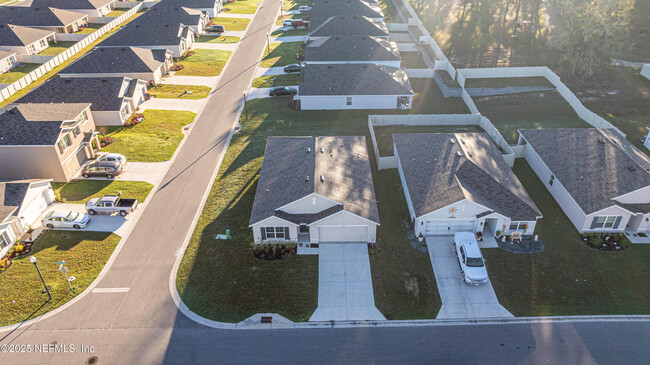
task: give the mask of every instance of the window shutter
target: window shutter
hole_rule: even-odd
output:
[[[597,217],[594,217],[592,222],[591,225],[590,229],[594,229],[596,227],[597,221]]]
[[[622,216],[618,216],[615,221],[613,227],[613,229],[617,229],[618,228],[620,223],[622,219]]]
[[[263,241],[264,240],[268,237],[266,237],[266,232],[265,227],[261,227],[260,229],[261,233],[261,237]]]
[[[289,231],[289,227],[284,227],[284,232],[285,240],[290,240]]]

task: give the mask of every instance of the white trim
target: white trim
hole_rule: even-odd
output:
[[[308,197],[316,196],[320,197],[337,205],[343,205],[340,203],[335,201],[321,195],[314,192],[299,198],[293,201],[275,209],[276,210],[281,210],[299,201]]]
[[[350,212],[344,209],[332,214],[327,216],[311,223],[307,225],[308,227],[313,225],[323,220],[328,219],[335,216],[345,212],[351,215],[355,216],[368,222],[377,225],[375,226],[380,226],[380,224],[376,222],[374,222],[366,218],[360,216],[356,214]],[[339,226],[341,225],[336,225]]]
[[[248,226],[249,228],[261,223],[272,218],[275,218],[288,223],[292,225],[298,226],[298,224],[294,223],[276,216],[270,216],[268,217],[263,219],[252,224],[251,224]]]

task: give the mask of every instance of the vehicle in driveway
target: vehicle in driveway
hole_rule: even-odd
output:
[[[301,66],[298,64],[290,64],[284,67],[284,72],[289,73],[294,73],[301,72]]]
[[[488,280],[488,276],[483,257],[474,234],[470,232],[455,232],[453,247],[461,269],[461,275],[466,284],[477,285],[485,284]]]
[[[297,89],[289,87],[278,87],[271,89],[269,93],[269,96],[274,97],[289,96],[293,96],[297,94]]]
[[[123,217],[134,211],[138,205],[138,201],[135,199],[121,199],[119,194],[117,195],[107,195],[97,198],[90,199],[85,205],[88,214],[93,215],[100,213],[105,213],[109,214],[118,213]]]
[[[90,221],[90,216],[87,214],[66,210],[60,211],[52,211],[47,214],[41,221],[47,228],[71,228],[78,229],[85,228]]]
[[[119,163],[123,166],[125,166],[127,162],[127,160],[125,156],[117,153],[108,153],[100,156],[97,159],[98,162],[115,162]]]
[[[291,24],[292,27],[297,28],[301,26],[305,26],[306,28],[309,24],[309,21],[299,20],[299,19],[297,20],[293,20]]]
[[[312,8],[309,6],[300,6],[298,10],[299,10],[300,13],[308,13],[310,12]]]
[[[105,177],[111,179],[118,175],[122,173],[123,166],[120,162],[106,161],[98,162],[92,163],[84,167],[82,171],[82,175],[84,178],[95,177]]]
[[[226,30],[224,25],[213,25],[208,28],[207,29],[208,32],[218,33],[222,33]]]
[[[300,19],[286,19],[282,21],[282,26],[293,26],[293,22],[296,21],[303,21]]]

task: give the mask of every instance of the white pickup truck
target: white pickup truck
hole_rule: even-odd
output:
[[[119,213],[123,217],[134,211],[138,205],[138,201],[135,199],[121,199],[119,195],[106,195],[99,198],[95,198],[91,199],[87,202],[85,207],[89,215],[94,215],[98,213],[109,213],[107,214]]]

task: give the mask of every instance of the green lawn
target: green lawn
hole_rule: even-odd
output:
[[[61,306],[82,292],[93,282],[106,263],[119,242],[120,237],[110,233],[84,231],[80,232],[64,231],[47,231],[34,246],[31,254],[37,258],[37,263],[46,283],[51,287],[52,301],[47,301],[47,294],[41,293],[43,286],[34,266],[29,260],[29,255],[14,259],[13,264],[8,270],[0,275],[0,292],[2,292],[0,326],[17,323],[34,318]],[[65,261],[69,271],[68,275],[77,277],[72,283],[74,290],[70,290],[63,274],[58,271],[58,266],[55,262]]]
[[[66,51],[69,48],[78,42],[70,41],[59,41],[55,43],[50,41],[49,43],[49,47],[38,53],[38,55],[44,56],[47,55],[57,55],[61,53]]]
[[[276,30],[271,33],[271,36],[278,37],[300,36],[307,35],[309,31],[307,28],[299,28],[295,29],[291,28],[292,29],[284,30],[279,30],[281,29]]]
[[[398,14],[394,4],[392,0],[378,0],[378,4],[382,11],[384,15],[384,21],[387,23],[393,23],[391,22],[401,23],[402,21]]]
[[[175,62],[179,64],[183,65],[183,69],[174,74],[178,76],[218,76],[221,72],[228,60],[232,52],[227,50],[196,49],[194,55],[183,58],[177,58]]]
[[[318,261],[317,256],[298,256],[286,261],[268,262],[257,261],[251,253],[252,233],[248,226],[259,171],[261,167],[266,141],[269,136],[302,135],[364,135],[369,140],[367,125],[368,115],[379,111],[294,111],[286,107],[286,101],[274,99],[257,99],[248,102],[249,121],[242,116],[242,130],[234,136],[211,192],[179,269],[177,280],[177,288],[185,304],[197,314],[217,321],[238,322],[258,312],[275,312],[295,321],[306,321],[317,307]],[[393,205],[405,204],[402,196],[394,192],[395,175],[387,179],[375,176],[377,195],[382,224],[377,233],[384,251],[371,257],[377,305],[390,318],[405,318],[432,317],[438,309],[437,291],[428,255],[409,248],[402,234],[401,220],[385,218],[395,211]],[[230,228],[234,238],[231,242],[215,241],[214,236]],[[417,294],[410,294],[414,287],[418,288]],[[404,210],[395,213],[402,217]]]
[[[311,0],[284,0],[283,3],[282,10],[286,11],[291,10],[298,10],[300,6],[309,6],[313,5]]]
[[[41,65],[42,64],[30,63],[25,63],[23,67],[14,67],[8,72],[0,74],[0,84],[10,84],[16,81],[25,76]]]
[[[434,79],[409,79],[415,93],[413,100],[413,106],[409,113],[416,114],[466,114],[470,112],[463,100],[460,98],[445,98],[439,88]]]
[[[272,67],[285,66],[297,62],[295,55],[298,53],[304,54],[304,51],[301,47],[302,42],[278,42],[270,44],[270,52],[269,54],[265,48],[264,57],[259,65],[262,67]]]
[[[230,44],[237,43],[241,40],[240,39],[239,37],[229,36],[223,36],[209,35],[204,34],[195,39],[198,42],[213,43]]]
[[[237,0],[233,2],[224,3],[223,7],[224,7],[223,13],[246,14],[253,14],[257,11],[259,0]]]
[[[399,52],[402,59],[401,66],[407,68],[414,68],[418,69],[429,68],[418,52]]]
[[[105,195],[115,195],[120,190],[122,193],[121,197],[127,199],[137,199],[140,203],[144,201],[154,186],[150,183],[138,181],[104,180],[84,180],[66,183],[52,183],[55,194],[58,198],[65,198],[67,203],[78,204],[85,204],[89,199],[99,197]]]
[[[380,156],[393,156],[393,147],[394,145],[392,135],[400,133],[452,133],[485,132],[482,128],[478,126],[469,125],[465,126],[441,126],[388,126],[374,127],[375,136],[377,141]]]
[[[541,182],[523,159],[517,159],[514,168],[515,173],[540,210],[544,218],[538,222],[535,232],[545,244],[545,252],[533,255],[516,255],[497,249],[483,250],[490,278],[500,303],[516,316],[631,314],[650,314],[650,270],[647,263],[650,259],[650,245],[632,245],[630,249],[619,253],[603,252],[591,249],[582,244],[576,230]]]
[[[102,151],[122,154],[127,157],[128,161],[137,162],[160,162],[170,160],[183,137],[182,128],[186,125],[192,123],[196,115],[194,112],[182,111],[154,110],[148,109],[143,112],[146,121],[131,127],[110,127],[106,128],[107,135],[116,139],[113,143],[103,148]]]
[[[519,78],[499,78],[471,79],[467,79],[465,83],[465,88],[489,88],[512,87],[555,87],[544,77],[523,77]]]
[[[215,25],[222,25],[226,27],[226,31],[244,31],[247,27],[250,22],[250,19],[246,18],[217,17],[211,19],[210,25],[214,24]]]
[[[283,20],[290,19],[299,19],[306,20],[309,18],[309,14],[304,14],[299,13],[295,14],[285,14],[282,16],[278,17],[275,24],[278,25],[282,25]]]
[[[161,84],[147,90],[148,93],[158,98],[192,99],[199,99],[206,98],[211,90],[211,88],[206,86],[183,85],[167,84]],[[191,93],[187,93],[188,90]]]
[[[650,156],[650,150],[643,145],[642,137],[648,134],[649,132],[647,128],[650,128],[650,114],[640,114],[638,115],[625,115],[620,117],[610,116],[605,116],[609,121],[627,135],[627,139],[638,148]]]
[[[276,75],[259,77],[254,79],[252,86],[258,88],[272,87],[279,86],[287,86],[298,85],[300,80],[300,74],[296,74]]]
[[[104,16],[108,17],[118,17],[131,9],[128,8],[117,8]]]
[[[90,23],[84,30],[80,31],[79,31],[75,34],[89,34],[93,33],[97,30],[107,24],[102,24]]]

